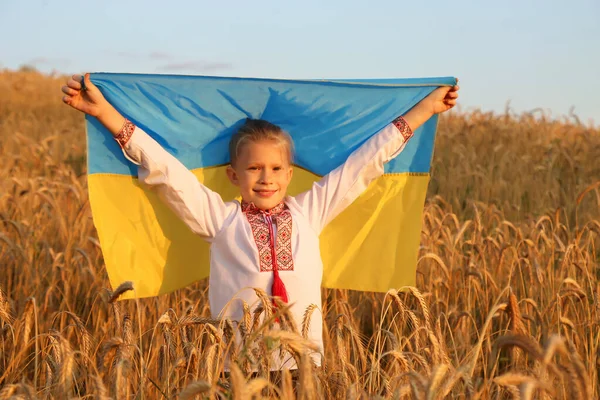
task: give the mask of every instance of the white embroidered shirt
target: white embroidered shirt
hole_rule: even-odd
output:
[[[157,191],[161,198],[190,229],[210,243],[210,262],[209,297],[211,313],[214,318],[225,317],[240,321],[243,315],[241,299],[251,306],[259,305],[258,298],[252,288],[261,288],[269,293],[273,280],[273,273],[261,263],[256,239],[248,217],[243,213],[240,203],[236,201],[225,202],[219,195],[201,184],[188,169],[140,128],[128,123],[116,137],[129,159],[139,166],[138,175],[140,182]],[[288,196],[283,199],[291,214],[292,227],[290,244],[293,261],[288,269],[277,268],[287,290],[290,304],[297,326],[301,328],[304,311],[313,304],[321,308],[321,285],[323,266],[320,254],[319,236],[324,227],[359,196],[372,181],[384,173],[384,164],[401,152],[413,133],[402,117],[392,122],[366,142],[349,156],[346,162],[313,184],[311,189],[294,197]],[[323,351],[322,329],[322,316],[315,311],[310,322],[309,339]],[[295,368],[292,360],[286,367]],[[313,357],[319,366],[321,360],[317,357]],[[273,369],[281,368],[274,364]]]

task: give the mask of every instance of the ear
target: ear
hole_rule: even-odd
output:
[[[227,175],[231,183],[236,186],[239,186],[239,179],[237,174],[234,168],[230,165],[229,165],[226,170]]]
[[[291,165],[288,170],[288,182],[291,181],[293,174],[293,168]]]

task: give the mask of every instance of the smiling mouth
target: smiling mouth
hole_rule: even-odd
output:
[[[276,193],[276,190],[253,190],[258,196],[263,197],[270,197]]]

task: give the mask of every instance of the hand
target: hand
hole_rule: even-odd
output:
[[[423,106],[429,109],[432,114],[438,114],[447,111],[455,106],[457,102],[459,86],[456,85],[451,87],[440,87],[435,90],[424,99],[422,101]]]
[[[100,91],[91,81],[89,74],[85,74],[85,90],[82,86],[82,75],[74,75],[68,80],[66,85],[62,87],[62,92],[66,94],[63,98],[63,102],[78,110],[94,117],[100,116],[110,106]]]
[[[63,98],[63,102],[78,110],[96,118],[114,135],[118,135],[121,129],[124,125],[125,119],[104,97],[98,88],[92,83],[88,74],[85,75],[85,91],[81,85],[82,75],[74,75],[67,81],[67,85],[63,86],[62,90],[65,95]]]
[[[451,87],[440,87],[436,89],[405,114],[403,117],[413,131],[413,132],[435,114],[441,113],[453,108],[457,103],[459,86],[456,85]]]

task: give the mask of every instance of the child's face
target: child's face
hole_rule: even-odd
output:
[[[293,174],[287,150],[283,144],[268,140],[256,142],[249,142],[243,145],[234,166],[228,167],[227,172],[229,178],[232,183],[240,188],[242,199],[247,202],[252,202],[258,209],[268,210],[279,204],[285,196]]]

